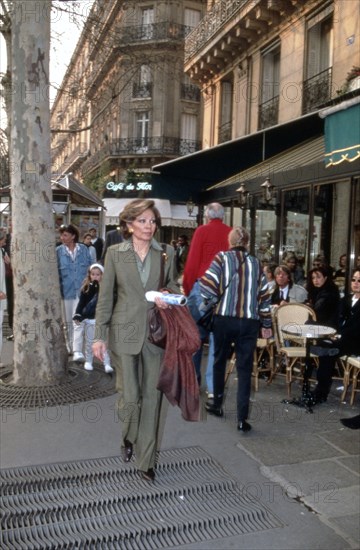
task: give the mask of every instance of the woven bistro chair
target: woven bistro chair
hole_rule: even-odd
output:
[[[258,392],[259,386],[259,374],[268,373],[268,384],[270,383],[274,369],[275,362],[274,361],[274,348],[275,342],[274,338],[258,338],[256,348],[253,357],[253,361],[252,378],[254,382],[254,390]],[[225,386],[226,386],[230,376],[234,370],[236,363],[236,356],[234,351],[228,362],[225,374]],[[268,359],[263,367],[261,360],[265,355],[266,351],[268,355]]]
[[[282,327],[287,324],[304,324],[308,321],[316,322],[316,315],[313,309],[304,304],[290,303],[273,308],[272,313],[272,319],[275,342],[277,354],[277,366],[273,370],[270,381],[271,382],[273,378],[279,371],[284,360],[286,369],[285,374],[288,398],[291,396],[291,386],[293,381],[294,367],[300,363],[302,373],[306,354],[305,338],[284,335],[282,331]],[[310,353],[310,357],[317,361],[317,356]]]

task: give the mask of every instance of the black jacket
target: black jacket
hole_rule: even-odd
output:
[[[339,309],[340,297],[338,288],[334,283],[330,282],[325,284],[320,288],[314,288],[309,291],[309,304],[314,310],[316,314],[318,324],[329,326],[337,329],[339,322]]]
[[[87,292],[82,291],[80,295],[79,301],[73,319],[75,321],[82,321],[85,319],[95,319],[96,306],[98,297],[99,289],[99,284],[96,280],[90,283],[89,288]]]
[[[346,296],[340,300],[340,319],[338,332],[342,335],[339,341],[341,355],[360,355],[360,298],[352,308],[352,296]]]

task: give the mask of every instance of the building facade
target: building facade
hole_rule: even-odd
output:
[[[201,88],[203,99],[203,151],[184,159],[155,166],[153,170],[161,173],[161,179],[175,182],[178,175],[184,182],[187,176],[197,190],[197,202],[204,204],[212,200],[220,200],[226,207],[229,224],[245,224],[251,231],[251,249],[261,258],[280,262],[287,251],[295,252],[308,270],[316,254],[324,254],[336,268],[340,254],[347,253],[349,273],[360,251],[360,195],[359,186],[360,126],[359,122],[360,28],[360,6],[358,0],[208,0],[206,14],[199,24],[186,38],[185,53],[185,72]],[[332,122],[329,110],[351,113],[350,122],[342,124],[342,140],[329,153],[326,133]],[[335,162],[329,162],[335,150],[343,152]],[[349,145],[349,126],[355,131]]]
[[[201,146],[201,97],[199,87],[183,72],[185,37],[200,21],[206,9],[206,0],[163,0],[127,2],[120,0],[111,1],[95,0],[51,112],[53,174],[59,176],[71,172],[105,198],[134,198],[138,196],[153,196],[149,173],[154,164],[199,150]]]

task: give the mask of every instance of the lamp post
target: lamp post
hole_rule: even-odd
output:
[[[189,217],[191,217],[193,211],[195,207],[195,203],[193,202],[191,196],[186,203],[186,206]]]
[[[263,196],[264,200],[268,203],[269,202],[273,199],[273,194],[274,186],[271,182],[269,178],[266,178],[265,182],[259,186],[262,188]]]
[[[247,201],[248,191],[247,191],[244,183],[241,183],[239,188],[235,191],[238,193],[238,201],[241,208],[243,209],[246,207]]]

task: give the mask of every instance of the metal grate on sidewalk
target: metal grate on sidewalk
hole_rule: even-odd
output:
[[[144,550],[166,548],[282,527],[283,523],[260,502],[243,493],[235,480],[199,446],[160,452],[156,473],[156,482],[144,482],[132,464],[124,464],[119,457],[104,458],[11,469],[0,470],[2,548],[23,550],[122,549]]]
[[[30,409],[38,407],[48,407],[93,400],[99,398],[106,397],[115,393],[115,374],[110,375],[105,373],[102,367],[95,367],[93,371],[85,371],[83,367],[71,362],[68,368],[67,378],[62,383],[46,386],[33,386],[31,387],[12,384],[12,367],[4,367],[0,368],[0,407],[12,409],[25,408]]]

